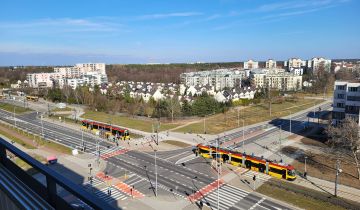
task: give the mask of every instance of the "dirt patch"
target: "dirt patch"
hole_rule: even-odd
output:
[[[24,135],[20,134],[14,130],[6,126],[7,125],[0,124],[0,129],[1,133],[2,133],[7,137],[11,139],[13,139],[18,143],[26,148],[30,149],[34,149],[37,148],[37,147],[33,140],[23,136]],[[17,140],[18,138],[19,142],[15,140]],[[12,138],[13,137],[15,138]]]
[[[303,138],[299,141],[302,143],[306,145],[315,146],[324,148],[328,146],[324,143],[320,141],[315,140],[310,138]]]
[[[335,167],[337,158],[335,154],[330,153],[314,153],[309,150],[305,151],[296,147],[288,146],[282,149],[282,152],[287,155],[293,157],[295,153],[296,155],[293,162],[291,163],[299,173],[303,174],[305,166],[305,157],[307,157],[306,164],[308,176],[316,177],[317,178],[327,180],[333,182],[335,179],[336,168]],[[339,183],[345,185],[353,187],[360,189],[360,180],[357,179],[357,174],[356,167],[353,160],[349,157],[341,156],[340,159],[342,172],[339,177]]]
[[[163,143],[173,145],[178,147],[185,148],[191,146],[191,145],[180,141],[170,140],[165,140],[161,142]]]

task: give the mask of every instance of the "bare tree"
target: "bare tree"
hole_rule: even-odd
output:
[[[349,156],[353,158],[355,162],[357,170],[358,178],[360,181],[360,167],[359,158],[360,146],[359,131],[360,131],[358,123],[354,119],[350,117],[346,117],[339,125],[335,126],[330,125],[327,129],[327,133],[330,138],[328,142],[332,149],[337,153]]]
[[[181,106],[178,100],[177,101],[177,96],[173,96],[173,97],[166,100],[167,107],[166,107],[168,112],[171,116],[171,120],[173,123],[174,117],[174,116],[178,115],[181,111]]]

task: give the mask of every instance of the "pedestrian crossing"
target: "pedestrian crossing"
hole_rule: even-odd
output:
[[[84,188],[87,189],[91,189],[96,186],[103,184],[104,182],[100,180],[95,178],[94,176],[92,180],[93,181],[88,181],[83,183]]]
[[[242,168],[240,168],[235,171],[239,173],[243,176],[251,179],[252,179],[254,175],[256,176],[256,180],[258,180],[264,182],[265,182],[271,179],[272,177],[269,175],[255,171],[253,171],[248,169]]]
[[[145,179],[139,176],[134,174],[134,175],[129,178],[123,182],[128,185],[136,188],[138,186],[143,186],[143,185],[148,183],[149,182]]]
[[[101,199],[109,203],[113,202],[117,200],[124,200],[128,198],[128,196],[127,196],[120,191],[113,187],[106,187],[100,190],[97,190],[94,194]],[[109,192],[110,189],[111,195]]]
[[[122,147],[116,146],[111,147],[106,149],[100,149],[100,152],[95,150],[91,152],[92,155],[99,156],[103,159],[105,160],[111,157],[118,155],[123,154],[129,151],[129,150]]]
[[[223,210],[229,209],[232,207],[241,200],[247,196],[250,193],[230,185],[226,184],[225,184],[220,187],[220,188],[213,191],[207,195],[197,202],[199,205],[201,201],[203,205],[206,205],[213,209],[217,209],[218,203],[218,199],[219,201],[219,209],[225,209]]]

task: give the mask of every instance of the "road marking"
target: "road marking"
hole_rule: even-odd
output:
[[[179,154],[163,159],[165,160],[172,159],[173,158],[181,155],[189,152],[190,151],[187,151],[183,152]]]
[[[252,210],[253,209],[265,200],[265,198],[263,198],[260,200],[252,206],[249,210]],[[262,205],[261,207],[263,207]]]
[[[175,163],[176,165],[179,164],[185,163],[194,159],[198,158],[198,156],[193,155],[195,154],[190,154],[192,155],[187,156],[183,158],[182,158]]]
[[[223,180],[216,180],[211,183],[205,186],[196,192],[188,196],[188,198],[191,202],[195,202],[202,198],[211,192],[218,187],[218,185],[220,186],[224,184]]]

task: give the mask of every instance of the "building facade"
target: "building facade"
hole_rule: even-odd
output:
[[[244,62],[244,69],[257,69],[259,67],[258,62],[250,59],[250,60]]]
[[[337,124],[346,117],[351,117],[355,119],[358,124],[359,122],[360,99],[360,81],[353,82],[341,81],[335,81],[334,90],[333,103],[332,122],[333,124]]]
[[[196,72],[182,73],[180,76],[181,83],[188,87],[191,86],[205,86],[207,85],[215,87],[215,90],[221,90],[227,87],[230,88],[241,85],[241,80],[245,78],[246,76],[246,72],[242,70],[236,69],[217,69],[219,70],[205,71]]]
[[[266,61],[266,66],[264,66],[268,69],[275,68],[277,67],[277,64],[275,60],[271,59],[270,59]]]
[[[301,68],[305,66],[306,66],[306,61],[304,61],[299,58],[290,58],[286,63],[285,61],[285,65],[288,69],[289,71],[292,68]]]
[[[307,68],[313,71],[313,72],[317,72],[319,69],[323,69],[324,71],[329,72],[331,71],[331,60],[320,57],[319,58],[315,57],[310,60],[307,61]]]
[[[48,73],[33,73],[27,74],[27,81],[29,82],[29,86],[35,88],[44,88],[53,87],[55,84],[61,88],[65,85],[69,85],[74,88],[74,89],[80,85],[88,85],[93,87],[95,85],[100,85],[108,82],[104,63],[88,63],[84,64],[77,64],[72,67],[55,67],[54,72]]]
[[[271,88],[283,91],[294,91],[301,90],[302,88],[302,77],[301,75],[297,75],[293,73],[287,72],[283,69],[275,69],[271,70],[265,69],[258,69],[251,72],[251,77],[252,81],[256,88]]]

